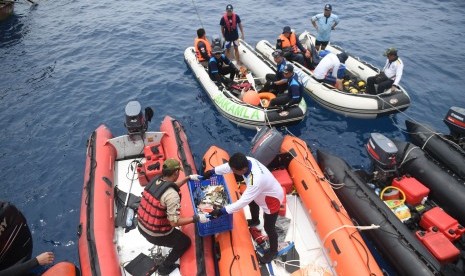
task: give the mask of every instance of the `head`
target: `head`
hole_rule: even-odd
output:
[[[332,9],[332,5],[330,4],[326,4],[324,7],[324,15],[327,16],[331,15]]]
[[[200,38],[204,37],[206,33],[204,29],[202,28],[201,28],[197,30],[197,34],[198,38]]]
[[[294,68],[292,64],[291,63],[287,63],[283,70],[284,76],[287,78],[291,76],[292,76]]]
[[[233,154],[230,158],[228,163],[232,170],[234,174],[238,175],[242,175],[246,173],[248,170],[248,161],[246,157],[243,153],[238,153],[240,152]]]
[[[223,52],[223,49],[219,46],[214,46],[212,50],[212,54],[216,57],[220,57]]]
[[[166,159],[163,165],[162,170],[162,175],[165,177],[171,177],[178,173],[181,168],[179,161],[175,159],[169,158],[170,159]],[[177,175],[176,178],[177,180]]]
[[[283,51],[279,49],[275,50],[272,54],[273,58],[274,58],[275,62],[279,63],[282,60],[283,56]]]
[[[233,13],[233,6],[230,4],[229,3],[226,7],[226,12],[229,16],[230,15]]]
[[[398,57],[397,53],[397,49],[393,47],[387,49],[386,50],[383,55],[387,57],[390,60],[394,60]]]
[[[289,37],[292,32],[291,27],[289,26],[285,26],[283,29],[282,34],[283,34],[287,37]]]
[[[336,55],[341,63],[345,63],[348,58],[348,57],[347,53],[343,52],[340,53]]]

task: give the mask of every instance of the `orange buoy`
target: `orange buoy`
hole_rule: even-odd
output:
[[[261,105],[264,107],[268,107],[271,100],[277,97],[276,96],[276,95],[270,92],[262,92],[258,94],[258,96],[260,99]]]
[[[67,262],[60,262],[56,264],[55,264],[44,273],[41,275],[48,276],[73,276],[80,275],[80,273],[78,269],[73,263]]]
[[[256,106],[260,105],[260,100],[259,95],[256,91],[252,90],[248,90],[250,91],[245,92],[243,96],[243,101],[246,103]]]

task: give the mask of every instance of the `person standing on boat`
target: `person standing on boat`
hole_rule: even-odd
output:
[[[272,54],[277,67],[276,70],[276,74],[266,74],[266,82],[260,92],[267,92],[269,91],[275,94],[280,94],[285,92],[287,88],[287,84],[288,80],[284,77],[284,73],[283,71],[287,63],[285,58],[283,56],[283,51],[277,48]]]
[[[328,44],[330,40],[331,31],[335,29],[335,28],[339,23],[339,18],[336,14],[332,14],[332,8],[331,4],[326,4],[324,8],[324,12],[313,16],[311,19],[312,24],[315,28],[317,32],[316,40],[315,45],[317,51],[324,50]]]
[[[208,71],[210,78],[218,84],[223,83],[228,87],[232,84],[236,74],[239,74],[239,70],[236,67],[227,57],[223,52],[222,48],[218,46],[214,46],[212,52],[212,56],[209,61],[208,66]],[[229,80],[223,76],[226,75],[229,74]]]
[[[291,30],[290,26],[285,26],[282,33],[277,40],[276,49],[281,49],[283,52],[286,59],[291,61],[295,61],[305,66],[305,58],[310,59],[311,55],[310,51],[307,50],[300,42],[297,35]]]
[[[198,60],[204,67],[208,67],[208,62],[211,56],[211,45],[207,38],[206,39],[206,34],[205,29],[201,28],[197,30],[197,37],[194,42],[194,46],[196,54],[196,56]]]
[[[403,68],[404,66],[402,60],[398,57],[396,48],[388,48],[383,55],[387,57],[386,63],[382,71],[378,74],[374,76],[368,77],[367,82],[366,94],[382,94],[385,90],[390,89],[391,92],[395,92],[399,87],[399,83],[401,79],[403,72]],[[375,84],[379,84],[376,90],[375,88]]]
[[[185,234],[175,227],[197,222],[208,222],[209,220],[205,214],[194,215],[193,217],[180,217],[181,198],[180,187],[189,180],[199,181],[199,175],[190,175],[178,181],[178,179],[181,167],[179,161],[175,159],[166,159],[163,165],[161,176],[156,178],[149,184],[145,187],[137,213],[138,219],[138,228],[141,233],[151,244],[173,248],[163,262],[158,268],[158,275],[168,275],[179,266],[175,263],[185,252],[191,246],[191,239]]]
[[[239,44],[239,35],[237,27],[239,26],[241,33],[241,39],[244,40],[244,33],[241,21],[239,15],[233,12],[233,7],[230,3],[226,7],[226,11],[220,20],[221,32],[225,41],[225,45],[227,56],[231,58],[230,50],[232,45],[234,47],[235,55],[235,60],[239,63],[239,52],[238,48]]]
[[[209,178],[214,174],[224,174],[232,172],[236,175],[244,177],[246,188],[239,200],[220,209],[213,210],[210,214],[214,219],[222,215],[231,214],[239,211],[248,204],[252,218],[248,220],[248,227],[260,225],[259,215],[260,207],[263,211],[264,229],[269,237],[270,247],[269,251],[265,253],[263,257],[259,257],[260,263],[269,263],[276,257],[278,250],[278,236],[275,225],[277,220],[279,210],[285,196],[282,188],[280,184],[267,168],[257,160],[242,153],[236,153],[231,156],[228,162],[204,173],[204,177]]]
[[[287,81],[288,93],[282,94],[271,100],[269,105],[270,107],[275,106],[281,106],[285,108],[298,104],[299,104],[303,96],[304,90],[304,86],[299,80],[297,74],[294,73],[294,68],[292,64],[288,63],[283,69],[284,77]]]
[[[336,54],[330,52],[323,57],[314,70],[313,75],[317,81],[327,83],[332,85],[336,87],[337,89],[342,90],[342,80],[344,76],[345,72],[345,66],[341,65],[344,64],[348,58],[348,55],[344,52],[342,52],[336,55]]]

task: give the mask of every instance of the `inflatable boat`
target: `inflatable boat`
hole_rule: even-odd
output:
[[[449,111],[444,120],[451,130],[451,134],[447,135],[436,132],[432,128],[410,120],[406,120],[407,131],[412,142],[426,151],[429,155],[463,179],[465,180],[465,138],[463,138],[465,133],[465,109],[462,108],[452,107]]]
[[[465,200],[465,187],[427,158],[421,149],[405,142],[393,141],[378,133],[372,133],[366,147],[369,155],[373,162],[373,167],[371,171],[354,170],[342,159],[320,150],[317,153],[318,161],[326,176],[338,187],[335,191],[353,219],[360,224],[373,224],[381,226],[377,230],[365,232],[366,236],[399,275],[460,275],[464,273],[463,259],[465,246],[463,219],[463,210],[459,203]]]
[[[268,108],[268,104],[271,99],[275,97],[272,93],[256,93],[266,82],[265,75],[276,72],[263,60],[258,57],[252,47],[245,42],[241,40],[239,45],[241,68],[241,77],[234,80],[235,84],[230,87],[226,87],[211,80],[208,73],[208,69],[203,66],[197,59],[194,47],[189,47],[185,50],[184,55],[185,61],[219,112],[230,121],[240,126],[254,129],[261,126],[279,126],[296,124],[300,122],[304,119],[307,109],[306,101],[302,98],[300,104],[283,110],[276,107],[272,108]]]
[[[374,66],[365,62],[354,56],[348,53],[348,58],[345,64],[345,73],[344,90],[339,90],[328,84],[318,82],[313,76],[313,71],[302,65],[296,62],[292,62],[294,65],[294,71],[298,74],[299,78],[304,84],[306,90],[313,99],[325,108],[350,117],[370,119],[406,110],[410,104],[410,98],[405,89],[401,85],[397,92],[392,93],[388,90],[378,95],[372,95],[360,92],[364,89],[363,85],[358,86],[360,80],[365,84],[368,77],[376,75],[380,70]],[[271,63],[275,64],[272,54],[276,47],[266,40],[262,40],[257,43],[256,48],[260,55]],[[303,46],[310,50],[314,44],[315,38],[307,32],[303,32],[299,37]],[[326,50],[336,54],[341,53],[343,49],[334,45],[327,45]]]
[[[299,272],[295,275],[307,275],[318,270],[319,275],[384,275],[361,236],[359,230],[365,229],[370,233],[372,226],[355,226],[347,212],[332,189],[330,184],[324,176],[306,143],[302,140],[296,137],[288,135],[283,136],[274,128],[263,128],[258,133],[252,143],[251,155],[267,166],[286,191],[286,206],[284,212],[286,217],[290,219],[290,227],[285,231],[286,238],[295,242],[295,248],[299,257]],[[284,269],[275,275],[285,275]],[[275,265],[280,268],[280,261],[274,261]]]
[[[176,158],[181,164],[180,178],[196,173],[195,165],[183,127],[178,121],[168,116],[164,118],[158,132],[147,131],[147,124],[154,112],[146,108],[145,117],[142,113],[140,103],[136,101],[132,101],[127,104],[125,126],[129,132],[125,135],[114,137],[109,129],[104,125],[99,126],[91,135],[87,143],[86,161],[78,237],[79,256],[82,275],[151,275],[156,269],[156,263],[168,252],[169,248],[155,246],[147,241],[140,233],[134,218],[143,189],[152,178],[160,174],[163,163],[166,158]],[[192,244],[188,250],[179,260],[180,268],[169,275],[215,275],[211,237],[199,237],[194,224],[189,224],[182,227],[182,231],[191,238]],[[187,185],[182,185],[181,190],[182,195],[181,206],[181,217],[193,216],[194,212]]]

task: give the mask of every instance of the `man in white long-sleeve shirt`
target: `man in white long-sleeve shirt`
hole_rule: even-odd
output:
[[[401,79],[403,73],[403,69],[404,65],[401,59],[398,57],[396,48],[390,48],[385,51],[384,55],[387,59],[386,63],[380,74],[367,78],[367,86],[366,93],[375,95],[376,94],[382,94],[385,90],[390,89],[390,92],[395,92],[399,87],[399,83]],[[375,91],[375,83],[378,84],[378,88]]]
[[[251,218],[248,222],[249,227],[254,226],[259,224],[259,212],[260,206],[263,210],[264,228],[269,238],[270,244],[270,250],[265,253],[263,257],[259,257],[260,262],[264,263],[268,263],[276,257],[278,246],[278,236],[275,225],[277,220],[279,209],[285,195],[280,184],[267,168],[257,160],[251,157],[248,157],[241,153],[234,153],[231,157],[228,163],[216,167],[212,170],[206,172],[204,177],[208,178],[213,174],[224,174],[232,172],[237,175],[243,176],[246,184],[246,188],[240,199],[233,203],[210,213],[214,218],[222,215],[229,214],[239,211],[248,204],[250,209]]]

